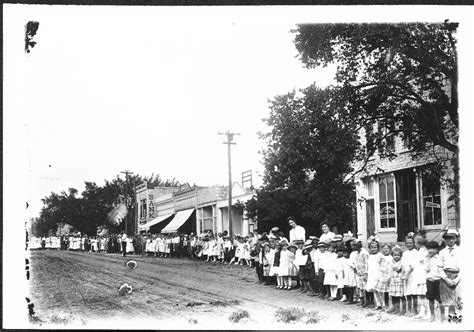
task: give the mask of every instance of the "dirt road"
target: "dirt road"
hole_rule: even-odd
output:
[[[284,291],[257,284],[255,270],[247,267],[215,264],[189,260],[134,256],[123,257],[116,254],[97,254],[78,252],[46,250],[42,251],[32,251],[30,257],[30,299],[35,305],[34,309],[38,322],[44,326],[50,324],[85,325],[89,327],[137,327],[139,323],[151,328],[214,328],[233,327],[248,328],[253,327],[266,328],[285,327],[284,323],[278,322],[275,313],[278,309],[296,307],[313,317],[310,323],[321,324],[321,328],[337,327],[375,326],[386,323],[395,323],[405,325],[422,323],[413,319],[388,315],[352,305],[325,301],[302,294],[295,290]],[[232,314],[236,315],[241,309],[249,312],[249,317],[239,322],[228,320]],[[120,296],[118,289],[124,282],[134,287],[131,295]],[[125,264],[131,258],[139,264],[135,270],[129,270]],[[297,324],[303,324],[309,320],[305,316],[295,320]]]

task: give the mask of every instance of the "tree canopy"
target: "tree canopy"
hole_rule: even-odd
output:
[[[325,220],[344,229],[352,229],[353,211],[355,203],[355,194],[353,184],[344,180],[352,170],[350,163],[359,144],[352,124],[344,121],[340,111],[330,106],[334,90],[330,88],[324,90],[313,85],[298,92],[294,91],[285,95],[277,96],[270,102],[270,116],[266,121],[271,130],[260,135],[267,143],[267,149],[263,152],[265,169],[263,189],[258,192],[257,206],[260,227],[268,228],[277,225],[287,229],[286,218],[290,215],[296,217],[300,223],[313,232],[319,231],[319,223]]]
[[[366,160],[377,149],[382,150],[381,157],[393,157],[393,153],[387,148],[386,136],[395,135],[403,138],[415,158],[435,152],[434,146],[440,146],[449,151],[448,157],[456,167],[458,155],[458,122],[457,59],[455,35],[457,24],[447,22],[441,23],[374,24],[303,24],[296,27],[294,40],[301,62],[309,68],[337,63],[336,75],[337,89],[334,100],[338,107],[344,107],[349,110],[346,121],[355,123],[358,129],[364,129],[368,145],[357,154],[360,160]],[[441,175],[446,170],[444,166],[446,159],[436,155],[438,162],[433,165],[431,171]],[[455,182],[449,183],[457,189],[457,169],[455,169]],[[374,125],[378,126],[378,130],[374,130]]]
[[[55,232],[60,224],[69,224],[76,230],[89,235],[95,235],[97,230],[97,226],[105,226],[110,229],[117,230],[124,227],[121,225],[115,225],[107,220],[106,216],[115,205],[123,203],[128,206],[130,215],[133,217],[135,212],[133,202],[134,192],[133,183],[137,185],[143,181],[147,181],[149,187],[161,186],[166,187],[180,186],[180,182],[174,179],[163,180],[160,176],[154,176],[153,173],[150,177],[135,175],[129,177],[128,181],[123,179],[118,176],[112,180],[105,180],[104,186],[98,186],[97,183],[85,181],[85,188],[79,197],[77,189],[71,188],[58,194],[53,192],[48,196],[43,199],[43,207],[41,211],[40,216],[34,223],[33,228],[34,233],[41,236],[46,235],[50,232]],[[134,223],[130,221],[129,225],[130,231],[133,232]]]

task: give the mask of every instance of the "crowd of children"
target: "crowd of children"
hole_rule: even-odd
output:
[[[385,311],[390,314],[406,315],[417,318],[435,320],[435,306],[440,307],[440,318],[444,321],[447,307],[451,315],[462,307],[459,283],[460,279],[457,249],[458,233],[449,229],[444,236],[447,247],[440,251],[440,244],[435,241],[427,242],[424,233],[408,234],[405,240],[405,252],[398,245],[380,244],[373,236],[369,241],[368,251],[362,247],[361,241],[350,236],[341,237],[336,235],[330,243],[320,242],[315,238],[293,244],[283,241],[261,238],[261,250],[258,260],[262,272],[257,271],[260,280],[268,285],[275,284],[277,289],[291,289],[291,278],[296,277],[300,292],[332,301],[338,300],[350,304],[357,304],[365,308]]]
[[[413,316],[417,318],[435,320],[435,308],[439,307],[441,320],[445,320],[446,308],[452,313],[461,308],[460,280],[458,252],[459,234],[454,230],[450,229],[443,235],[445,248],[441,250],[439,243],[435,241],[428,242],[423,233],[409,234],[405,237],[404,250],[398,245],[382,244],[374,237],[369,238],[368,250],[362,247],[362,242],[351,234],[335,235],[327,242],[312,236],[305,240],[298,240],[291,243],[281,233],[273,236],[266,233],[260,234],[255,231],[251,236],[230,238],[226,232],[217,234],[208,233],[197,236],[193,234],[183,235],[146,234],[127,239],[126,252],[157,257],[183,257],[216,263],[243,265],[255,268],[260,284],[271,285],[280,290],[289,290],[297,288],[299,292],[331,301],[338,301],[383,311],[391,314]],[[84,237],[70,237],[64,246],[60,240],[62,249],[109,253],[121,251],[120,242],[124,238],[112,236],[92,238]],[[58,239],[49,242],[55,243],[54,248],[58,247]],[[37,239],[33,243],[38,246]]]

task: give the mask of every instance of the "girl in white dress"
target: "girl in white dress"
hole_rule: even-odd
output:
[[[94,238],[91,240],[92,246],[92,252],[98,252],[98,245],[97,240],[98,239]]]
[[[282,245],[282,249],[280,253],[280,262],[278,272],[278,277],[281,278],[282,283],[283,287],[280,289],[289,290],[291,289],[290,281],[292,279],[289,276],[290,263],[289,260],[289,254],[291,253],[288,249],[288,243],[283,241]]]
[[[425,237],[417,234],[414,239],[415,241],[415,248],[417,251],[416,259],[413,271],[413,279],[416,286],[417,284],[414,296],[416,295],[418,304],[419,312],[414,318],[425,318],[429,313],[427,300],[426,299],[427,288],[426,283],[426,275],[425,266],[427,263],[427,258],[428,252],[425,245],[426,245],[427,241]]]
[[[416,315],[417,303],[417,284],[413,273],[415,265],[417,265],[417,261],[418,251],[415,249],[414,236],[410,235],[405,238],[405,245],[407,249],[403,254],[402,258],[402,262],[403,268],[405,272],[404,279],[405,277],[405,287],[404,291],[407,301],[407,310],[406,315],[410,317]]]
[[[368,296],[372,303],[367,308],[373,308],[376,306],[382,306],[378,302],[374,295],[376,285],[378,276],[379,269],[379,265],[381,254],[379,251],[379,243],[374,240],[369,243],[369,253],[367,274],[367,278],[366,291],[369,295]],[[376,303],[373,303],[374,299]]]
[[[347,248],[344,248],[343,253],[343,259],[342,263],[343,271],[343,281],[346,293],[347,299],[347,303],[350,304],[354,303],[354,295],[356,284],[355,268],[355,264],[350,258],[351,249]]]
[[[76,237],[74,239],[74,250],[79,251],[80,249],[80,238]]]
[[[326,267],[324,281],[324,285],[329,286],[330,290],[330,296],[327,300],[333,301],[337,298],[337,280],[336,273],[337,265],[336,267],[337,256],[334,246],[330,245],[328,248],[328,252],[326,262]]]
[[[250,262],[251,258],[250,251],[252,239],[247,237],[244,239],[243,248],[244,248],[243,253],[243,259],[244,259],[247,266],[253,267]]]
[[[74,248],[74,237],[70,236],[69,239],[69,245],[68,249],[71,250],[75,249]]]
[[[207,254],[207,262],[211,262],[214,261],[215,258],[214,253],[215,255],[214,248],[216,244],[214,237],[211,237],[208,243]]]
[[[344,292],[343,293],[344,288],[344,284],[343,261],[344,260],[343,253],[344,246],[343,245],[339,245],[336,250],[337,256],[336,262],[335,263],[335,267],[337,283],[337,292],[339,293],[339,297],[340,297],[339,301],[343,302],[347,301],[347,298]]]
[[[276,249],[275,248],[275,243],[273,242],[271,242],[269,251],[265,253],[265,257],[268,262],[268,277],[271,278],[275,276],[275,270],[273,267],[274,260],[275,256]],[[270,282],[271,281],[267,282],[270,283]]]
[[[131,237],[127,238],[126,252],[129,253],[133,254],[134,252],[133,239],[134,238]]]
[[[169,258],[170,256],[170,248],[172,241],[172,240],[169,236],[165,238],[165,256]]]
[[[239,238],[236,249],[235,254],[236,261],[235,265],[244,265],[242,264],[243,254],[244,254],[243,251],[244,250],[243,245],[243,240]]]

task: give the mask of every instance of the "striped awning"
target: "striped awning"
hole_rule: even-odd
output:
[[[166,215],[160,216],[153,219],[144,225],[144,228],[149,229],[150,227],[160,223],[161,222],[167,219],[174,214],[168,214]]]
[[[177,232],[180,227],[188,220],[195,209],[193,208],[194,209],[190,209],[182,211],[177,212],[177,213],[170,223],[160,232],[164,233],[173,233]]]

